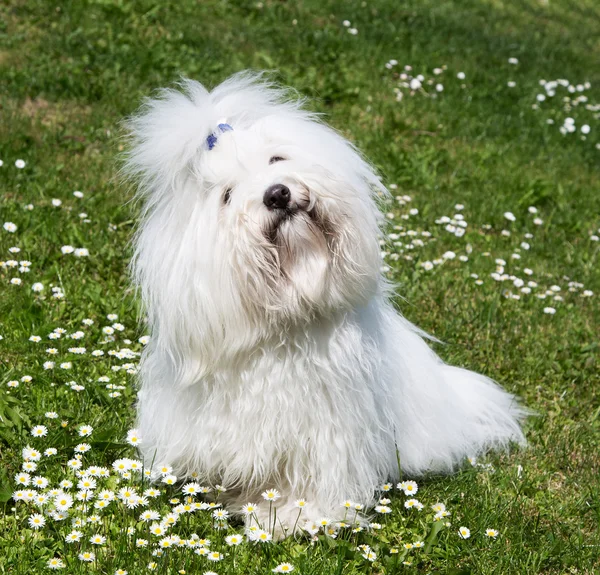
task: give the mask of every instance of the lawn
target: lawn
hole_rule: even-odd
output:
[[[246,574],[294,571],[303,575],[377,573],[592,573],[600,571],[600,148],[600,7],[595,0],[511,0],[231,1],[7,0],[0,5],[0,368],[0,573],[130,573]],[[137,364],[148,335],[127,272],[138,207],[129,201],[134,191],[117,177],[124,143],[121,122],[152,92],[187,75],[211,86],[243,68],[270,70],[275,80],[294,88],[373,161],[393,195],[383,207],[389,224],[382,234],[382,267],[397,287],[397,306],[405,316],[442,341],[435,349],[445,360],[486,374],[520,397],[536,414],[525,424],[529,447],[467,463],[456,475],[419,478],[415,497],[394,485],[382,487],[383,504],[369,528],[353,528],[354,502],[348,511],[348,526],[307,527],[283,542],[251,541],[239,523],[219,518],[219,490],[213,485],[204,496],[184,481],[150,485],[136,458],[134,426]]]

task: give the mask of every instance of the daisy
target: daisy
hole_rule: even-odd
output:
[[[240,535],[237,534],[233,534],[228,536],[225,539],[226,543],[230,546],[236,546],[242,543],[244,538]]]
[[[275,489],[269,489],[262,493],[262,497],[267,501],[275,501],[281,497],[280,493]]]
[[[95,480],[94,479],[90,477],[86,477],[79,481],[77,485],[77,488],[81,490],[93,490],[95,489],[97,484]]]
[[[179,515],[175,513],[169,513],[164,516],[164,518],[163,523],[168,526],[175,525],[179,520]]]
[[[54,501],[54,506],[57,511],[66,511],[72,507],[73,503],[73,499],[70,495],[64,493],[57,495]]]
[[[65,567],[65,566],[64,562],[59,558],[55,557],[51,559],[47,562],[47,564],[48,568],[53,570],[57,569],[61,569]]]
[[[104,467],[99,467],[97,472],[97,476],[99,477],[108,478],[110,475],[110,471],[108,468]]]
[[[133,488],[125,487],[121,489],[120,489],[118,493],[118,497],[123,501],[124,501],[133,497],[137,496],[137,492]]]
[[[130,509],[135,509],[139,506],[142,505],[147,504],[147,500],[136,495],[125,500],[125,505]]]
[[[253,540],[255,541],[264,542],[262,543],[270,542],[272,539],[272,535],[269,533],[261,529],[258,529],[253,535]]]
[[[212,514],[215,519],[220,520],[227,520],[229,513],[225,510],[221,509],[217,509]]]
[[[294,566],[289,563],[284,563],[280,564],[272,570],[272,572],[279,573],[289,573],[293,571],[294,571]]]
[[[362,557],[372,562],[376,560],[377,556],[375,552],[374,553],[371,549],[367,549],[362,555]]]
[[[79,490],[76,495],[76,499],[79,501],[87,501],[93,499],[94,495],[92,491],[88,490]]]
[[[159,547],[163,549],[165,549],[170,548],[173,544],[171,537],[165,537],[158,542]]]
[[[140,521],[148,522],[151,521],[157,521],[160,519],[160,515],[157,511],[151,510],[147,510],[142,513],[139,517]]]
[[[66,536],[65,539],[66,542],[69,543],[79,542],[83,536],[83,533],[80,531],[74,530]]]
[[[89,539],[89,542],[95,545],[103,545],[106,541],[106,537],[103,536],[99,534],[96,534]]]
[[[41,528],[45,525],[46,521],[42,514],[34,514],[29,517],[28,522],[31,528],[36,530]]]
[[[75,470],[79,469],[82,467],[82,463],[79,459],[75,458],[71,459],[67,462],[67,465],[70,469]]]
[[[198,483],[194,482],[190,482],[183,486],[182,491],[184,493],[188,495],[195,495],[199,493],[200,491],[200,486]]]
[[[95,560],[95,554],[92,552],[87,551],[79,554],[78,557],[81,561],[86,562],[91,562]]]
[[[206,556],[208,560],[215,562],[221,561],[223,559],[223,555],[221,553],[217,552],[211,552]]]
[[[142,443],[140,435],[138,430],[137,429],[133,429],[128,431],[126,441],[131,445],[136,446]]]
[[[31,435],[35,437],[43,437],[47,435],[48,431],[47,427],[43,425],[36,425],[38,426],[34,426],[31,430]]]
[[[466,527],[462,526],[464,527],[460,527],[458,531],[459,535],[462,539],[468,539],[470,536],[470,530]]]
[[[45,506],[49,501],[49,497],[45,494],[38,494],[35,498],[35,502],[36,506],[41,507]]]
[[[49,482],[47,478],[41,476],[37,476],[33,478],[32,483],[36,488],[43,489],[47,487]]]
[[[119,459],[114,461],[112,465],[113,469],[118,472],[121,473],[130,469],[130,460],[126,458],[122,458],[124,459]]]
[[[30,475],[27,473],[20,473],[15,476],[15,483],[18,485],[22,485],[26,486],[30,484]]]
[[[418,486],[416,482],[414,481],[404,481],[400,483],[399,483],[397,487],[397,488],[403,490],[405,494],[406,495],[415,495],[418,491]]]
[[[98,495],[98,499],[108,501],[113,501],[115,498],[115,493],[109,490],[102,490]]]
[[[166,531],[166,529],[164,525],[156,523],[155,523],[151,525],[150,530],[151,533],[156,536],[160,536],[164,534]]]
[[[497,530],[488,528],[485,532],[486,536],[494,539],[498,536],[499,532]]]
[[[24,489],[24,500],[28,502],[32,502],[35,500],[36,496],[36,492],[30,489],[26,489],[25,491]]]
[[[420,511],[423,507],[423,504],[416,499],[408,499],[404,504],[405,508],[409,509],[410,508],[415,508]]]
[[[380,505],[375,507],[375,511],[378,513],[384,514],[388,514],[392,512],[392,509],[389,507],[384,505]]]

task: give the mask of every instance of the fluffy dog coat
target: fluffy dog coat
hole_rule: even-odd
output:
[[[199,82],[183,81],[182,90],[165,90],[128,122],[132,141],[126,169],[138,182],[145,208],[136,240],[134,270],[153,332],[142,362],[138,422],[146,464],[170,464],[180,479],[195,473],[204,481],[226,485],[226,497],[235,507],[258,499],[266,488],[277,488],[282,494],[277,513],[280,526],[289,527],[298,517],[292,501],[303,496],[309,503],[303,519],[343,516],[340,502],[347,498],[370,505],[378,485],[399,475],[398,458],[404,475],[451,471],[467,457],[523,439],[518,421],[526,414],[513,397],[485,376],[444,364],[423,340],[424,334],[394,310],[380,269],[379,227],[382,220],[374,197],[387,192],[372,168],[348,142],[283,91],[248,73],[234,76],[209,93]]]

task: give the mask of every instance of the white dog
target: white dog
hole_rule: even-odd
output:
[[[527,413],[514,398],[485,376],[444,364],[423,340],[423,333],[396,312],[389,300],[389,289],[382,275],[378,237],[381,220],[375,197],[388,193],[373,169],[350,143],[302,107],[302,103],[253,74],[241,73],[209,92],[199,83],[185,80],[182,91],[165,90],[128,123],[132,140],[126,171],[139,181],[139,193],[146,207],[136,241],[134,269],[153,333],[142,363],[138,421],[146,464],[169,464],[179,478],[194,476],[229,488],[225,495],[236,513],[245,502],[257,502],[265,488],[276,488],[282,495],[276,504],[279,528],[289,529],[299,517],[293,501],[302,497],[308,501],[302,520],[343,517],[341,501],[347,498],[369,505],[382,482],[404,475],[451,471],[467,457],[524,440],[519,423]],[[268,516],[268,504],[258,517]]]

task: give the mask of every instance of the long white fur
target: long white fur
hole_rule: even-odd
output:
[[[292,501],[303,496],[310,502],[303,519],[343,516],[340,502],[347,498],[371,505],[377,486],[399,475],[397,455],[404,475],[452,471],[467,457],[524,440],[519,423],[527,413],[514,398],[485,376],[444,364],[422,339],[423,334],[392,307],[380,267],[378,234],[381,218],[374,197],[387,192],[375,172],[351,144],[302,107],[303,103],[254,74],[237,74],[210,92],[196,82],[186,79],[179,90],[165,90],[128,122],[132,141],[125,172],[138,180],[144,211],[138,234],[133,267],[153,332],[142,363],[138,421],[146,464],[171,464],[178,478],[197,473],[204,481],[226,485],[234,512],[246,501],[258,501],[266,487],[281,490],[277,519],[287,528],[298,519]],[[264,190],[276,182],[287,185],[299,210],[291,220],[279,223],[263,203]],[[214,131],[217,135],[216,147],[209,151],[205,138]],[[216,125],[224,119],[234,130],[220,134]],[[223,202],[225,188],[231,188],[230,203]],[[273,155],[286,158],[270,165]]]

